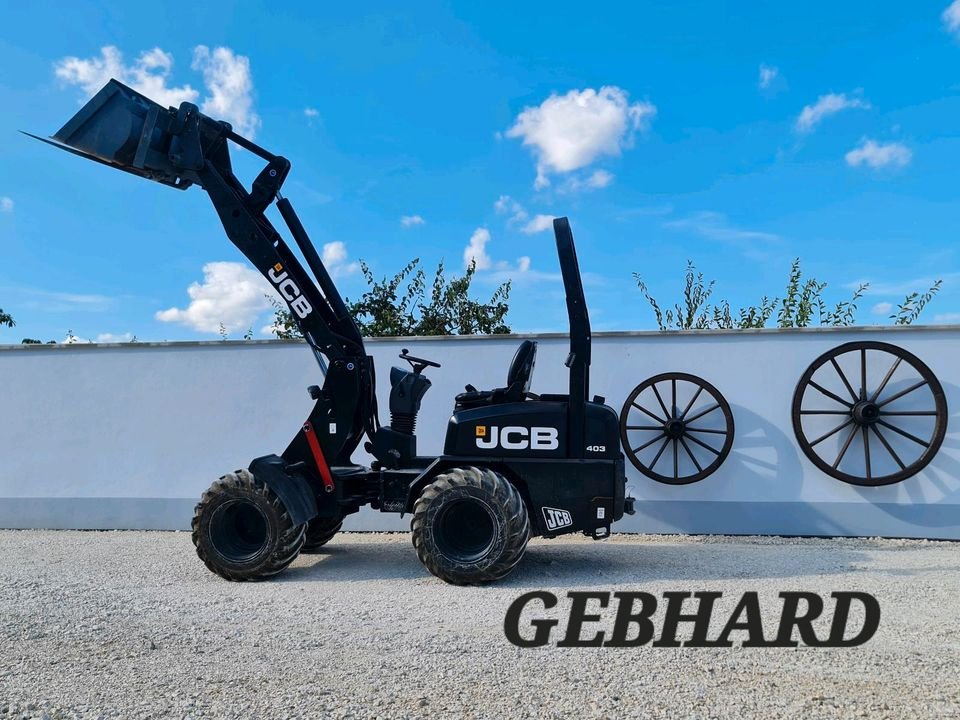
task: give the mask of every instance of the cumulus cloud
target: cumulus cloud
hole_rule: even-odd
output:
[[[485,228],[480,228],[476,229],[471,236],[463,254],[465,268],[474,262],[477,270],[484,270],[492,267],[492,261],[486,250],[486,246],[491,238],[490,232]]]
[[[273,290],[261,274],[245,264],[236,262],[210,262],[203,266],[203,283],[194,282],[186,289],[191,302],[184,308],[171,308],[155,313],[156,319],[163,322],[179,323],[200,332],[218,333],[222,324],[226,331],[242,331],[251,327],[261,313],[270,306],[266,296]]]
[[[212,50],[201,44],[194,49],[192,69],[202,73],[209,95],[204,101],[201,107],[202,112],[214,118],[229,121],[236,131],[242,135],[252,138],[260,124],[260,119],[253,109],[253,83],[250,67],[249,58],[234,53],[230,48],[218,47]]]
[[[80,87],[87,97],[92,96],[113,77],[162,105],[176,107],[183,101],[197,103],[201,93],[189,84],[171,85],[174,57],[158,47],[142,52],[131,64],[127,64],[120,50],[114,46],[104,46],[99,55],[84,59],[73,56],[65,57],[54,65],[55,74],[62,82]],[[206,91],[201,107],[203,112],[230,122],[239,133],[253,137],[261,122],[253,109],[253,84],[249,60],[225,47],[210,48],[200,45],[195,48],[191,68],[201,73]]]
[[[954,33],[960,38],[960,0],[955,0],[942,12],[942,19],[945,27],[949,32]]]
[[[101,333],[97,335],[94,341],[99,344],[116,343],[130,343],[134,338],[133,333],[128,332],[119,334],[109,333]]]
[[[759,74],[758,85],[760,89],[764,90],[770,88],[778,77],[779,75],[779,70],[777,67],[765,64],[761,64],[759,68]]]
[[[591,88],[570,91],[564,95],[553,94],[538,106],[525,108],[517,117],[513,126],[506,131],[507,138],[521,138],[524,145],[531,148],[537,160],[537,174],[534,187],[540,189],[550,185],[549,173],[567,173],[586,167],[602,156],[616,156],[631,145],[636,132],[645,128],[656,112],[655,106],[648,102],[629,102],[627,93],[619,87],[605,86],[598,91]]]
[[[400,221],[401,225],[405,228],[408,228],[420,225],[424,225],[426,221],[419,215],[411,215],[407,216],[401,216]]]
[[[848,165],[855,167],[866,165],[875,169],[888,166],[901,167],[906,166],[912,160],[912,151],[904,145],[896,142],[881,144],[873,140],[864,138],[857,147],[846,153],[845,158]]]
[[[519,257],[515,266],[505,260],[493,261],[486,247],[491,240],[491,234],[486,228],[480,227],[473,232],[463,254],[464,266],[469,267],[471,263],[475,263],[476,271],[494,270],[500,273],[507,273],[511,272],[526,273],[530,270],[531,261],[528,256]]]
[[[319,116],[319,112],[316,108],[308,107],[303,110],[304,115],[308,118],[315,118]]]
[[[174,62],[173,56],[158,47],[142,52],[132,64],[126,66],[122,53],[114,45],[101,48],[100,55],[85,59],[72,56],[61,59],[55,66],[55,74],[62,82],[79,86],[87,96],[91,96],[101,89],[110,79],[114,78],[128,85],[162,105],[176,107],[182,102],[196,102],[200,93],[189,85],[174,86],[168,85]]]
[[[847,109],[868,109],[872,106],[866,101],[859,97],[843,94],[830,93],[819,97],[815,104],[805,106],[796,120],[795,127],[798,132],[805,133],[811,132],[826,118]]]
[[[882,316],[886,315],[892,310],[893,306],[890,302],[879,302],[872,306],[871,311],[872,314]]]
[[[348,262],[348,253],[345,243],[341,241],[334,241],[323,245],[321,257],[322,261],[328,272],[333,277],[338,277],[348,275],[359,271],[359,263],[355,262]]]
[[[520,230],[526,234],[535,234],[550,229],[552,229],[554,216],[545,214],[538,214]]]
[[[14,209],[15,205],[13,199],[7,196],[2,196],[0,199],[0,212],[7,213],[12,213]]]

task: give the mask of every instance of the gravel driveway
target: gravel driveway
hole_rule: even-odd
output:
[[[524,561],[507,580],[490,588],[451,587],[428,575],[416,559],[406,534],[342,534],[322,554],[301,556],[287,572],[269,584],[231,584],[212,575],[199,563],[186,533],[4,531],[0,533],[0,718],[131,718],[524,717],[960,717],[960,579],[957,544],[915,541],[615,536],[603,544],[580,538],[532,541]],[[666,648],[515,648],[504,639],[503,620],[509,603],[525,591],[550,589],[566,607],[568,590],[724,591],[720,605],[728,614],[743,591],[758,590],[766,619],[779,617],[779,591],[861,590],[875,594],[882,608],[881,628],[868,644],[852,649]]]

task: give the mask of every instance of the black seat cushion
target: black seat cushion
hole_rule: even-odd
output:
[[[477,390],[471,386],[467,386],[467,391],[456,396],[455,401],[455,409],[460,409],[498,403],[523,401],[529,391],[536,357],[537,345],[535,341],[525,340],[519,346],[512,360],[507,376],[507,386],[490,390]]]

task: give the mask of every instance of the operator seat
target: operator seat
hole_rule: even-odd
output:
[[[536,356],[537,342],[529,340],[524,340],[516,351],[509,368],[506,387],[483,391],[477,389],[471,385],[466,386],[466,392],[458,394],[455,399],[455,410],[486,405],[521,401],[532,395],[529,391]]]

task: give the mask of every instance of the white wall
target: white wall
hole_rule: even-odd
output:
[[[698,374],[717,386],[733,408],[737,432],[732,452],[718,472],[693,485],[672,486],[656,483],[627,466],[639,513],[614,527],[622,531],[875,535],[960,538],[960,426],[957,422],[960,340],[959,328],[864,329],[664,334],[657,333],[601,334],[594,337],[591,393],[603,395],[618,412],[629,390],[649,376],[670,370]],[[302,344],[279,342],[216,342],[98,346],[0,346],[0,527],[186,528],[196,498],[220,473],[245,466],[255,456],[282,450],[312,407],[305,388],[320,381],[312,355]],[[819,354],[843,342],[868,339],[890,342],[913,352],[931,368],[945,388],[950,416],[947,437],[935,460],[919,475],[894,485],[876,488],[854,487],[824,475],[805,458],[794,439],[790,414],[791,398],[800,375]],[[401,347],[444,364],[428,371],[434,385],[425,398],[417,432],[421,454],[440,453],[453,396],[467,381],[481,388],[502,385],[517,337],[380,340],[367,344],[378,366],[383,421],[387,420],[388,371]],[[567,339],[540,335],[533,392],[565,392]],[[409,520],[368,511],[352,519],[354,529],[405,528]],[[354,459],[368,461],[361,450]]]

